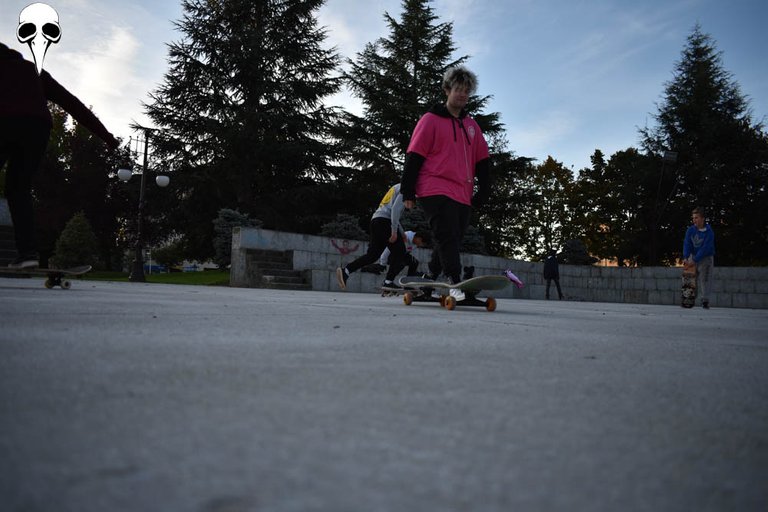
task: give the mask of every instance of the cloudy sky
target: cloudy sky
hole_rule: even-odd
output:
[[[542,160],[550,155],[576,170],[589,165],[589,158],[596,148],[607,154],[638,144],[638,128],[653,124],[652,116],[695,23],[715,39],[726,70],[731,72],[750,102],[754,120],[768,120],[768,30],[768,3],[763,0],[549,0],[435,0],[430,4],[441,22],[453,22],[457,55],[471,55],[467,65],[479,74],[479,94],[494,96],[488,108],[500,113],[508,134],[509,148],[517,154]],[[131,122],[148,123],[141,106],[167,70],[165,44],[181,38],[171,23],[182,16],[179,0],[53,0],[45,2],[58,11],[62,28],[62,40],[48,51],[43,67],[94,111],[114,134],[128,138]],[[383,18],[384,11],[399,19],[402,9],[400,0],[328,0],[317,15],[329,33],[328,46],[336,46],[341,56],[354,58],[366,43],[388,34]],[[18,15],[30,0],[0,0],[0,40],[32,60],[31,51],[16,40]],[[332,98],[333,103],[360,113],[360,103],[345,94]]]

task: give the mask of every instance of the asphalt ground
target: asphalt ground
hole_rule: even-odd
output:
[[[764,310],[682,308],[665,306],[500,299],[496,312],[460,307],[450,312],[434,304],[404,305],[400,299],[363,294],[74,281],[71,290],[45,290],[40,279],[0,279],[0,508],[4,511],[566,511],[766,511],[768,504],[768,316]]]

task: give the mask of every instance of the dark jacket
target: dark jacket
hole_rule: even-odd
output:
[[[559,279],[559,267],[558,262],[556,256],[552,255],[545,260],[543,272],[543,277],[546,279]]]
[[[44,69],[39,76],[33,62],[25,60],[20,53],[0,43],[0,118],[39,118],[51,126],[51,117],[46,101],[51,101],[61,107],[77,121],[105,142],[112,149],[118,147],[118,142],[93,113],[84,104],[61,85]]]

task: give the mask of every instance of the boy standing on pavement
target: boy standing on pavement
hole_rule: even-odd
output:
[[[554,249],[549,249],[548,256],[544,262],[543,275],[546,282],[546,299],[550,300],[550,288],[552,281],[554,281],[557,289],[559,301],[563,299],[563,295],[559,281],[559,266],[556,253]]]
[[[704,309],[709,309],[709,295],[712,290],[712,281],[714,265],[715,243],[715,235],[710,225],[705,222],[704,208],[698,207],[692,211],[692,224],[686,231],[683,248],[683,256],[684,264],[695,265],[697,274],[698,288],[700,290],[701,302]]]
[[[391,288],[396,286],[393,280],[406,264],[406,250],[402,235],[402,229],[399,220],[403,210],[403,198],[400,192],[401,184],[396,184],[390,188],[382,199],[379,206],[372,216],[370,227],[370,241],[367,252],[344,267],[337,268],[336,273],[338,284],[341,289],[345,291],[348,278],[354,272],[368,265],[377,261],[385,248],[390,249],[389,268],[382,286]]]
[[[407,150],[405,167],[402,180],[402,192],[406,209],[414,207],[416,198],[427,216],[432,232],[437,255],[430,264],[430,271],[439,266],[453,284],[461,281],[460,244],[469,222],[472,206],[478,206],[487,199],[489,192],[489,170],[490,164],[488,146],[476,121],[467,115],[465,108],[469,98],[477,88],[477,76],[463,66],[455,66],[446,72],[443,79],[443,89],[446,95],[446,102],[438,104],[420,118],[414,130]],[[450,294],[459,301],[465,298],[461,290],[451,290]],[[478,184],[478,192],[472,196],[476,177]]]

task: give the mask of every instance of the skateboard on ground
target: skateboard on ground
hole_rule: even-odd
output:
[[[501,275],[475,277],[453,284],[419,278],[413,278],[405,277],[400,279],[399,283],[404,289],[403,300],[406,305],[410,305],[415,299],[414,291],[427,289],[429,290],[436,289],[441,292],[440,305],[452,311],[457,305],[464,306],[484,306],[489,313],[496,309],[497,303],[495,299],[489,296],[484,300],[479,299],[475,296],[480,292],[490,290],[501,290],[510,284],[508,277]],[[466,299],[457,302],[455,298],[448,294],[451,289],[457,289],[463,291]]]
[[[66,277],[70,277],[80,276],[88,272],[92,269],[92,265],[85,265],[65,269],[45,268],[33,268],[19,269],[0,267],[0,274],[4,275],[39,276],[46,276],[47,278],[44,284],[46,288],[50,289],[55,286],[59,286],[63,289],[71,289],[71,282]]]
[[[400,279],[400,284],[407,279],[410,283],[404,286],[402,284],[398,287],[389,287],[383,286],[380,288],[382,297],[393,297],[410,294],[411,302],[441,302],[442,306],[442,298],[433,297],[432,293],[435,287],[421,287],[420,284],[425,283],[433,283],[434,281],[413,276],[405,276]]]
[[[684,308],[694,308],[696,296],[697,276],[695,264],[686,264],[683,266],[682,279],[682,287],[681,306]]]

